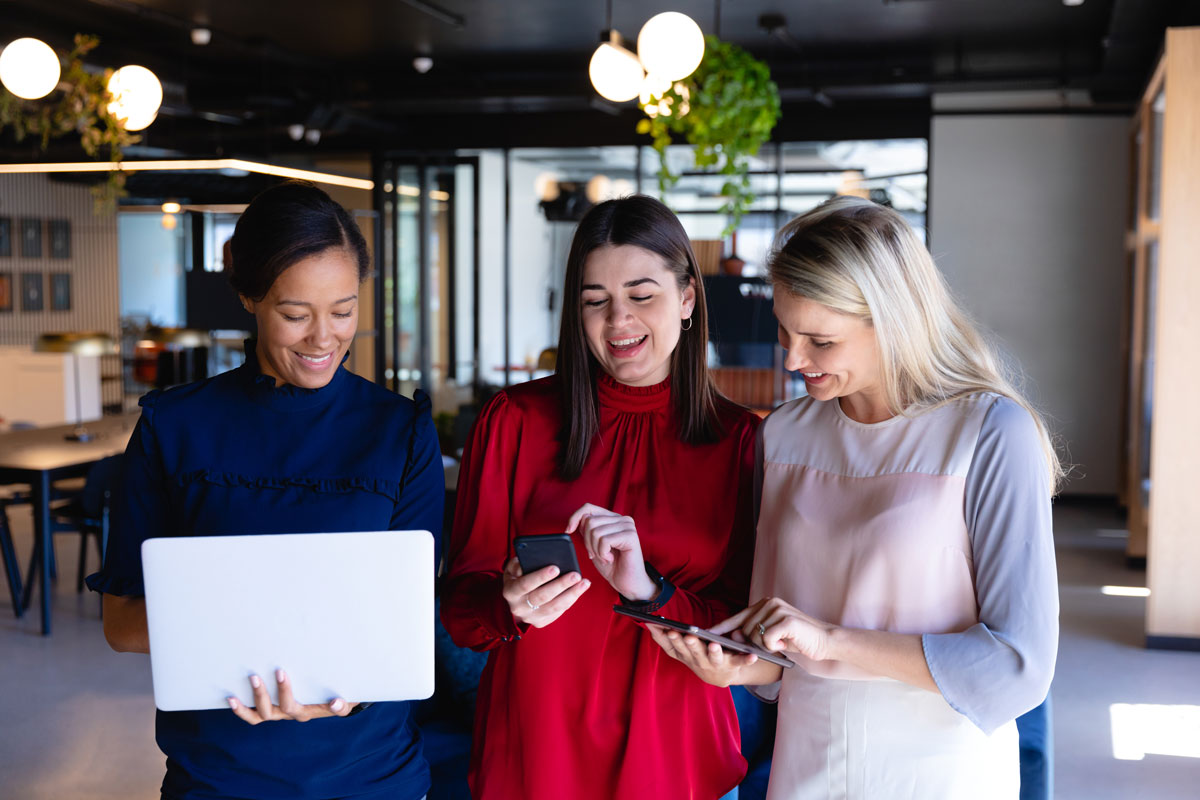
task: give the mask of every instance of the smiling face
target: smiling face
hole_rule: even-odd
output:
[[[883,394],[879,350],[873,326],[860,318],[839,312],[809,299],[777,288],[774,294],[774,310],[779,326],[779,343],[787,350],[785,369],[803,374],[808,394],[817,400],[842,399],[842,409],[852,418],[862,422],[875,422],[892,417]]]
[[[357,305],[359,282],[358,266],[352,254],[344,248],[331,248],[297,262],[283,271],[271,286],[265,297],[257,301],[242,296],[243,305],[257,318],[258,340],[256,353],[262,372],[273,377],[277,386],[284,383],[311,389],[323,387],[333,378],[355,335],[357,324]]]
[[[633,386],[653,385],[666,379],[670,372],[671,358],[680,337],[682,321],[691,316],[695,301],[695,288],[690,284],[680,291],[675,274],[658,254],[633,245],[608,245],[592,251],[584,263],[581,314],[588,347],[605,372],[621,383]]]

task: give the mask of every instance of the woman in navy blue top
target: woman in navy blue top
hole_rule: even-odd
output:
[[[117,651],[149,652],[139,545],[150,537],[421,529],[440,535],[445,480],[427,398],[419,393],[415,403],[341,369],[357,325],[357,293],[370,261],[362,235],[344,210],[313,185],[291,181],[263,192],[243,213],[232,241],[233,285],[258,322],[259,339],[248,341],[244,366],[211,379],[142,397],[142,415],[125,454],[123,484],[114,500],[112,533],[103,570],[89,578],[89,587],[104,593],[104,635]],[[231,699],[231,711],[157,712],[157,741],[167,758],[164,799],[252,798],[402,800],[422,797],[429,788],[429,772],[407,702],[350,705],[340,697],[316,706],[295,703],[285,673],[265,678],[278,681],[279,706],[272,705],[261,677],[252,678],[257,707],[248,708]],[[320,593],[321,575],[295,575]],[[268,625],[270,620],[230,620],[230,625]],[[212,592],[222,591],[221,575],[211,575]],[[354,569],[354,564],[329,564],[329,570]],[[336,629],[327,636],[332,647],[339,641]]]

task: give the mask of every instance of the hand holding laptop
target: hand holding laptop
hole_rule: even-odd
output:
[[[355,704],[347,702],[341,698],[336,698],[327,704],[301,704],[295,700],[286,672],[280,668],[276,673],[278,705],[272,703],[266,684],[258,675],[250,676],[250,682],[255,702],[254,708],[245,706],[235,697],[228,697],[229,704],[234,713],[244,721],[252,725],[256,725],[262,722],[287,719],[302,722],[317,718],[332,716],[347,716]]]

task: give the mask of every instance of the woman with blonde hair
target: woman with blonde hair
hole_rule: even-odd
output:
[[[768,265],[786,367],[803,374],[808,394],[777,409],[760,428],[760,501],[750,607],[713,628],[786,653],[798,664],[789,670],[658,629],[654,637],[665,650],[714,685],[747,684],[760,697],[780,703],[769,799],[813,798],[1017,798],[1019,782],[1016,717],[1041,703],[1049,686],[1056,656],[1058,603],[1049,501],[1062,471],[1042,420],[1003,374],[996,357],[948,292],[928,252],[900,215],[866,200],[839,197],[790,222],[780,233]]]

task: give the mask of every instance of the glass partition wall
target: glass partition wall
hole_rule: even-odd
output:
[[[376,367],[388,385],[408,395],[419,387],[432,395],[435,412],[453,416],[499,387],[551,374],[562,306],[562,284],[567,254],[577,221],[597,202],[638,192],[660,198],[677,213],[702,258],[702,270],[715,274],[723,257],[735,255],[744,262],[745,295],[762,294],[761,275],[775,232],[788,220],[839,194],[856,194],[893,207],[925,235],[928,182],[928,142],[924,138],[922,139],[768,143],[752,163],[750,181],[757,198],[733,234],[726,236],[720,189],[726,177],[695,171],[690,146],[670,146],[666,159],[680,180],[663,193],[658,182],[659,155],[649,146],[627,146],[459,151],[443,157],[422,156],[391,158],[377,162],[384,216],[380,284],[383,295],[383,334]],[[781,383],[759,406],[799,393],[803,386]],[[760,368],[782,377],[778,358]]]

